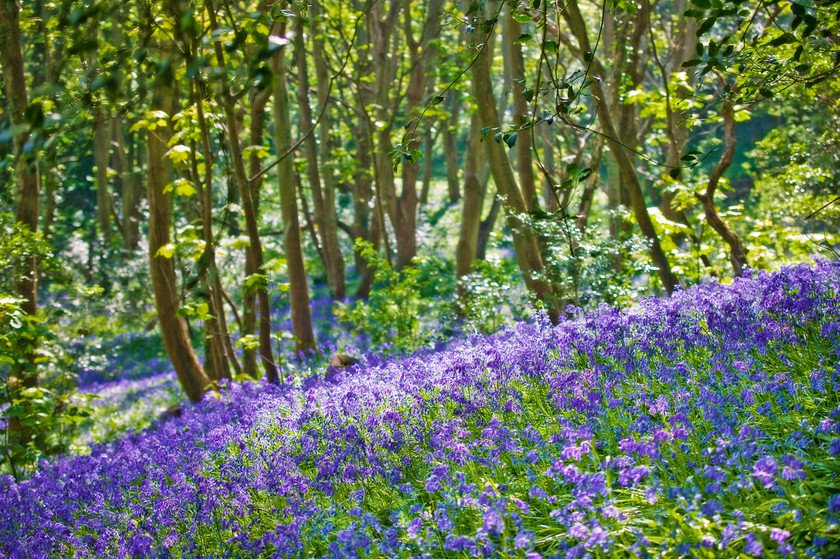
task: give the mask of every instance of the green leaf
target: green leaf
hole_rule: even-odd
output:
[[[190,147],[185,145],[174,145],[167,153],[167,155],[174,164],[187,162],[191,152]]]
[[[167,243],[159,248],[155,255],[157,257],[161,257],[169,259],[173,257],[177,246],[173,243]]]
[[[547,40],[543,42],[542,48],[546,52],[550,52],[554,53],[558,51],[559,46],[557,41],[551,40]]]
[[[770,47],[771,46],[779,46],[796,42],[797,41],[796,37],[792,34],[786,32],[781,35],[768,43]]]
[[[197,191],[193,184],[188,180],[184,178],[180,178],[164,187],[163,193],[174,192],[179,196],[189,197],[195,194]]]
[[[526,42],[532,39],[534,37],[530,34],[526,33],[522,33],[515,39],[514,43],[517,44],[521,44]]]
[[[703,35],[707,32],[713,27],[717,20],[717,16],[713,16],[703,21],[697,30],[696,35],[699,37]]]
[[[509,148],[513,148],[516,142],[518,136],[516,132],[514,132],[506,136],[505,141]]]

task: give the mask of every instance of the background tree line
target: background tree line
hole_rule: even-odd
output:
[[[339,318],[379,343],[415,348],[431,316],[436,328],[492,330],[522,311],[512,301],[517,290],[556,320],[574,308],[626,302],[635,297],[821,254],[836,254],[840,100],[837,2],[803,0],[762,2],[721,0],[551,1],[340,0],[286,1],[0,1],[0,59],[3,99],[0,105],[0,197],[3,237],[0,322],[9,454],[44,451],[37,434],[72,407],[63,387],[73,386],[72,365],[62,359],[74,336],[159,326],[163,345],[187,395],[195,401],[225,378],[282,378],[290,338],[297,353],[319,351],[312,311],[314,298],[335,300]],[[289,310],[290,327],[278,325],[277,306]]]

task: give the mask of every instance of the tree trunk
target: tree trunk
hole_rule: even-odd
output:
[[[130,253],[135,251],[139,243],[139,211],[140,195],[138,186],[139,178],[134,169],[138,157],[135,138],[130,137],[127,145],[122,118],[116,115],[111,118],[112,141],[114,146],[115,161],[119,163],[119,172],[122,202],[121,213],[121,232],[124,250]]]
[[[421,192],[419,201],[419,205],[423,207],[427,206],[430,192],[432,178],[434,161],[434,148],[436,136],[432,134],[431,128],[427,128],[423,135],[423,171]]]
[[[462,95],[458,92],[453,91],[450,95],[449,109],[450,113],[449,119],[445,122],[443,132],[443,145],[446,168],[448,194],[450,202],[454,203],[461,197],[460,193],[458,157],[459,116],[462,103]],[[431,158],[431,151],[426,155]]]
[[[497,191],[494,195],[488,214],[481,222],[479,228],[476,253],[476,259],[481,260],[485,259],[490,237],[494,229],[502,205],[502,201],[501,197]],[[486,182],[484,188],[486,192]]]
[[[456,253],[456,274],[458,279],[472,272],[472,265],[477,256],[478,240],[485,190],[479,180],[477,173],[477,166],[479,158],[479,152],[483,147],[481,141],[481,128],[477,115],[472,116],[464,167],[464,194],[462,210],[462,217]]]
[[[491,171],[497,190],[504,200],[507,219],[512,232],[517,261],[529,290],[545,304],[553,321],[558,320],[559,314],[551,285],[543,277],[543,264],[536,238],[527,228],[527,224],[522,222],[522,216],[527,213],[527,206],[515,178],[505,147],[488,135],[484,140],[485,148]],[[483,51],[476,59],[472,67],[473,91],[481,124],[485,127],[495,128],[500,125],[490,75],[490,45],[485,45]]]
[[[247,196],[249,209],[246,213],[246,228],[249,238],[250,273],[263,273],[264,258],[261,240],[258,228],[259,205],[262,182],[262,176],[259,172],[261,167],[260,160],[256,154],[252,154],[250,162],[250,171],[252,179],[249,183],[248,194],[243,193],[243,206]],[[255,292],[259,315],[259,354],[268,382],[276,382],[280,379],[273,355],[271,344],[271,309],[267,286],[261,282],[257,286]],[[250,140],[252,145],[262,145],[265,114],[265,107],[272,91],[268,89],[255,95],[252,102]],[[250,333],[254,331],[253,325],[246,327]]]
[[[219,274],[216,263],[215,242],[213,230],[213,199],[212,192],[214,159],[209,130],[203,109],[204,85],[199,82],[195,99],[197,110],[197,116],[203,144],[205,175],[200,187],[201,216],[204,245],[204,251],[199,261],[200,273],[207,293],[210,315],[206,321],[206,333],[208,340],[208,346],[211,350],[206,357],[211,365],[207,365],[206,370],[212,380],[231,379],[230,366],[235,363],[235,357],[228,333]],[[238,367],[234,365],[235,370],[239,372]]]
[[[304,147],[309,181],[312,192],[314,211],[314,219],[323,249],[323,259],[331,294],[336,299],[343,299],[345,295],[345,276],[344,263],[339,244],[333,192],[326,193],[326,189],[333,190],[329,167],[325,169],[323,184],[319,166],[319,155],[317,139],[314,132],[309,134],[304,142]],[[297,65],[298,73],[298,102],[303,132],[315,125],[309,99],[309,77],[303,25],[303,19],[298,13],[298,27],[294,36],[295,47],[298,53]],[[329,136],[323,136],[330,131],[327,126],[321,126],[322,162],[329,164]],[[321,76],[322,80],[319,89],[319,109],[324,111],[329,100],[326,96],[326,76]],[[313,6],[312,26],[318,16]],[[320,45],[316,42],[316,52]]]
[[[15,161],[15,174],[18,190],[16,220],[34,232],[38,230],[39,208],[39,177],[33,150],[27,153],[24,147],[31,133],[25,116],[29,105],[22,56],[20,26],[17,1],[13,0],[0,0],[0,65],[2,65],[5,91],[10,111],[12,129],[17,130],[13,138],[13,146]],[[29,262],[22,278],[17,283],[18,294],[24,299],[23,308],[28,314],[35,314],[37,307],[37,284],[38,280],[37,263],[34,257]],[[34,375],[31,381],[33,385],[38,381]]]
[[[11,129],[15,130],[13,138],[14,169],[18,190],[16,221],[34,233],[38,231],[40,179],[34,154],[36,150],[25,150],[24,147],[30,135],[30,128],[26,118],[28,103],[21,46],[20,25],[16,0],[0,0],[0,65],[3,71],[3,83],[10,111]],[[38,386],[38,373],[35,350],[41,341],[33,339],[25,350],[26,362],[13,364],[7,379],[6,387],[15,398],[17,390]],[[38,265],[33,255],[15,280],[17,293],[23,299],[22,308],[27,314],[34,315],[37,310]],[[8,418],[8,447],[25,446],[33,442],[32,430],[24,425],[20,417],[13,416]],[[12,470],[16,475],[13,459],[9,457]]]
[[[585,232],[590,213],[595,191],[600,179],[600,174],[599,169],[603,150],[604,142],[603,136],[599,136],[596,141],[595,150],[590,160],[589,165],[592,172],[590,176],[586,179],[585,187],[582,193],[576,222],[577,226],[581,233]]]
[[[730,247],[730,260],[735,276],[741,276],[747,265],[747,253],[746,248],[738,236],[718,213],[714,201],[714,196],[719,182],[727,168],[732,164],[736,146],[734,108],[731,98],[727,97],[723,101],[722,114],[724,125],[724,150],[720,160],[710,175],[705,192],[699,196],[704,209],[706,219],[709,224]]]
[[[527,122],[530,111],[529,106],[524,94],[525,86],[524,61],[521,44],[515,41],[521,34],[521,26],[513,18],[508,8],[504,17],[503,34],[504,49],[510,72],[510,88],[512,92],[514,126],[518,126],[523,122]],[[538,198],[536,190],[531,149],[532,141],[533,127],[519,132],[515,146],[516,154],[517,173],[526,208],[529,212],[538,207]]]
[[[314,350],[316,345],[312,326],[307,279],[302,251],[292,154],[288,154],[279,164],[278,173],[281,209],[289,284],[289,293],[293,330],[298,351]],[[281,48],[275,57],[273,86],[274,100],[273,114],[275,143],[278,155],[286,154],[292,147],[288,92],[286,82],[286,68],[284,60],[285,48]]]
[[[600,80],[593,80],[591,84],[598,120],[605,135],[612,155],[616,160],[619,170],[627,184],[633,211],[642,233],[649,240],[651,257],[658,270],[660,279],[667,292],[671,293],[678,284],[672,273],[666,256],[663,250],[647,209],[644,193],[633,163],[626,147],[622,145],[621,138],[608,107],[606,93]],[[576,0],[571,0],[561,11],[583,53],[591,53],[581,62],[586,65],[590,64],[593,75],[607,75],[603,66],[592,52],[587,34],[585,22],[581,14]]]
[[[192,346],[184,319],[179,316],[180,298],[177,288],[173,259],[160,254],[160,250],[171,242],[170,230],[172,194],[163,192],[169,181],[169,163],[166,153],[168,149],[167,142],[170,133],[168,129],[157,128],[153,131],[148,131],[146,144],[148,165],[147,192],[149,203],[149,233],[148,240],[151,278],[159,324],[166,349],[182,387],[189,398],[194,402],[200,401],[205,391],[211,386],[211,382],[200,364]],[[171,93],[158,83],[151,107],[172,112]]]

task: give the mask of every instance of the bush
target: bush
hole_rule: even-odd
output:
[[[0,268],[11,271],[0,280],[0,381],[2,385],[2,400],[0,412],[4,436],[0,444],[3,468],[16,477],[31,469],[41,457],[67,451],[74,430],[86,417],[85,401],[75,393],[75,376],[71,360],[55,342],[53,334],[44,321],[42,311],[35,315],[27,313],[22,306],[23,300],[11,294],[29,258],[37,258],[41,271],[53,271],[57,268],[46,243],[40,234],[31,232],[8,214],[0,214]]]
[[[374,286],[368,299],[339,305],[336,313],[338,321],[349,325],[357,334],[368,334],[371,347],[382,349],[408,352],[427,345],[434,340],[434,332],[448,317],[455,289],[451,279],[454,274],[449,270],[450,264],[436,257],[419,257],[397,272],[390,265],[369,242],[357,239],[354,248],[374,271]]]

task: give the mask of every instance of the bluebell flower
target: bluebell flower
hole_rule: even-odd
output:
[[[762,555],[763,550],[763,546],[760,540],[755,537],[752,533],[747,533],[745,539],[744,551],[749,554],[758,557]]]
[[[766,488],[771,488],[775,486],[774,482],[774,478],[778,469],[778,464],[772,456],[764,456],[755,463],[753,469],[753,476],[758,479],[761,484]]]

